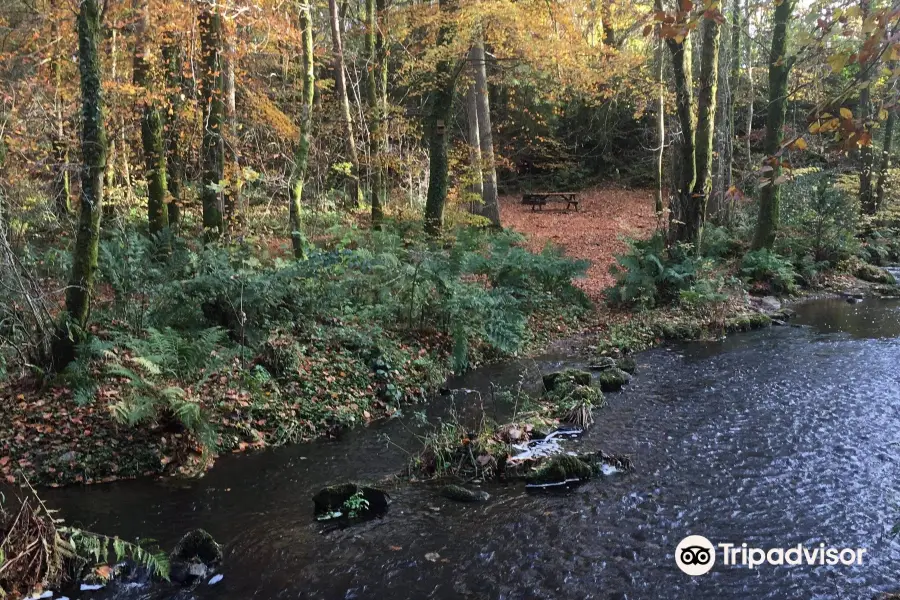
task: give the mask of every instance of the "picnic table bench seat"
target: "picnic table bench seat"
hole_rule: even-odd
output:
[[[544,205],[550,202],[565,202],[567,211],[572,205],[578,211],[579,202],[577,193],[573,192],[530,192],[523,194],[522,205],[531,205],[533,211],[537,208],[542,210]]]

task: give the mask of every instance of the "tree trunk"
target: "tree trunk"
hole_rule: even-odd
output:
[[[480,214],[480,207],[483,200],[484,187],[478,116],[477,101],[475,88],[476,84],[469,85],[466,98],[469,151],[469,156],[472,182],[469,191],[472,197],[470,203],[470,211],[474,214]],[[472,51],[470,51],[470,61],[472,56]]]
[[[726,146],[726,189],[730,189],[734,184],[733,166],[734,162],[734,143],[736,136],[736,123],[735,112],[737,94],[740,84],[741,54],[741,19],[740,0],[733,0],[732,6],[731,47],[731,55],[730,76],[728,90],[728,138]]]
[[[231,225],[240,207],[242,178],[239,156],[239,133],[237,120],[236,103],[235,63],[237,59],[236,51],[232,34],[226,31],[224,35],[224,70],[223,88],[225,116],[227,127],[226,134],[223,139],[230,172],[226,174],[228,184],[225,190],[224,205],[226,227]]]
[[[718,22],[712,18],[703,18],[701,29],[702,48],[700,66],[701,70],[698,89],[698,112],[696,140],[696,176],[688,208],[684,216],[685,225],[679,240],[693,244],[698,253],[702,242],[702,231],[706,216],[707,204],[711,186],[711,169],[712,165],[718,77],[719,31]]]
[[[692,81],[692,65],[690,43],[690,37],[686,37],[681,43],[671,38],[666,40],[671,56],[676,93],[676,111],[681,131],[675,186],[675,191],[671,199],[668,238],[670,243],[681,241],[692,241],[692,236],[689,227],[692,200],[691,193],[696,182],[695,141],[693,114]]]
[[[133,82],[136,87],[143,88],[143,105],[141,122],[142,144],[146,178],[148,186],[148,224],[150,234],[156,234],[168,228],[168,210],[166,206],[167,187],[166,174],[166,160],[164,144],[162,115],[153,96],[150,72],[148,39],[150,20],[149,0],[136,0],[135,7],[138,12],[135,33],[136,45],[133,72]]]
[[[293,249],[295,257],[302,258],[305,251],[305,240],[302,233],[300,219],[302,203],[302,195],[311,142],[311,119],[314,102],[315,83],[313,39],[310,4],[300,5],[299,17],[300,27],[302,31],[302,66],[303,82],[300,127],[300,137],[295,154],[295,162],[290,193],[290,207],[289,214]]]
[[[108,187],[114,187],[117,178],[116,163],[121,159],[121,171],[125,192],[126,204],[130,206],[133,202],[133,184],[127,144],[125,116],[121,115],[116,125],[118,136],[114,134],[108,142],[108,156],[105,174],[105,182]],[[114,26],[111,31],[110,51],[111,63],[110,78],[114,83],[118,83],[118,28]],[[118,137],[118,152],[117,148],[116,137]]]
[[[874,162],[874,156],[871,143],[859,147],[858,157],[860,166],[859,181],[859,192],[860,208],[865,214],[872,215],[876,210],[875,195],[872,186],[872,178]],[[860,65],[861,74],[859,99],[860,111],[860,118],[865,132],[870,132],[872,116],[870,86],[873,63],[877,58],[871,58]],[[870,12],[870,0],[860,0],[861,16],[864,22],[868,19]]]
[[[758,220],[753,242],[753,249],[771,248],[774,243],[780,220],[780,184],[778,180],[782,170],[780,158],[776,156],[783,142],[783,131],[786,115],[788,75],[793,61],[786,54],[788,43],[788,30],[793,10],[794,0],[783,0],[774,10],[774,27],[769,58],[769,99],[766,130],[765,150],[772,168],[761,191]]]
[[[55,161],[52,190],[52,195],[57,216],[68,216],[72,213],[70,186],[68,166],[69,158],[68,144],[65,135],[65,123],[61,85],[62,81],[61,67],[63,59],[59,20],[63,16],[59,14],[59,0],[50,0],[51,36],[52,49],[50,55],[51,65],[51,72],[54,84],[54,118],[56,122],[55,135],[53,141],[54,157]]]
[[[895,94],[894,101],[895,105],[890,108],[885,126],[882,154],[878,173],[874,211],[876,214],[878,210],[884,207],[885,189],[887,176],[891,163],[891,156],[893,133],[895,123],[897,95]]]
[[[53,345],[53,366],[58,371],[66,367],[75,357],[75,345],[87,326],[91,299],[97,266],[107,145],[104,117],[99,49],[101,37],[101,8],[98,0],[81,0],[77,17],[82,113],[81,151],[82,155],[80,211],[72,260],[71,276],[66,292],[65,312]]]
[[[657,115],[657,139],[658,143],[657,156],[657,185],[655,209],[659,228],[663,225],[664,201],[664,195],[663,191],[664,181],[665,123],[665,98],[664,75],[664,47],[661,38],[657,45],[656,57],[657,61],[657,80],[658,92]]]
[[[216,237],[224,233],[224,202],[222,184],[224,177],[225,154],[223,133],[225,125],[225,108],[223,96],[224,65],[222,60],[223,48],[223,29],[222,16],[214,6],[204,2],[199,19],[202,57],[203,61],[202,88],[202,100],[204,108],[204,125],[201,152],[201,196],[203,211],[203,225],[209,236]]]
[[[431,236],[438,236],[442,227],[443,213],[447,195],[449,175],[448,148],[448,132],[458,71],[447,58],[443,58],[436,63],[433,89],[430,95],[428,112],[425,125],[425,131],[429,147],[429,179],[424,218],[425,232]],[[439,46],[447,46],[455,33],[448,17],[444,14],[444,21],[439,30],[438,41]],[[442,12],[446,12],[451,0],[439,0],[439,5]]]
[[[329,7],[333,48],[335,91],[340,106],[342,122],[344,129],[345,142],[351,166],[351,186],[352,202],[355,206],[359,206],[361,199],[361,190],[359,174],[359,160],[355,141],[352,117],[350,109],[345,70],[340,22],[340,17],[336,0],[329,0]]]
[[[366,96],[370,117],[369,147],[370,195],[372,226],[376,229],[380,228],[383,217],[383,204],[385,197],[385,171],[383,163],[385,107],[380,89],[380,79],[386,75],[384,48],[384,39],[379,27],[378,17],[379,13],[376,0],[366,0],[366,35],[365,39],[366,53],[369,64],[367,69]]]
[[[183,201],[182,194],[184,186],[185,166],[185,161],[180,134],[179,121],[181,109],[183,102],[184,84],[183,71],[184,51],[180,46],[181,40],[179,34],[174,34],[168,40],[162,51],[166,67],[167,86],[170,91],[167,102],[170,118],[165,120],[165,149],[167,173],[167,182],[169,193],[169,202],[167,206],[169,225],[176,226],[180,219],[180,207]]]
[[[747,47],[747,66],[749,91],[748,96],[746,145],[748,165],[752,163],[751,134],[753,130],[754,104],[755,98],[755,89],[753,75],[753,44],[748,41],[754,39],[751,37],[750,14],[750,0],[747,0],[746,5],[747,15],[745,21],[748,42]]]
[[[472,57],[475,76],[475,94],[478,120],[480,151],[483,164],[483,204],[481,210],[481,214],[490,220],[494,227],[500,228],[501,224],[494,153],[486,61],[482,34],[479,28],[476,34]]]

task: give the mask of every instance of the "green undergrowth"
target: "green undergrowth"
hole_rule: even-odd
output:
[[[21,362],[11,346],[2,347],[10,375],[1,386],[7,401],[0,404],[0,470],[10,480],[19,470],[40,483],[93,482],[160,472],[195,472],[206,467],[216,453],[307,440],[388,415],[408,403],[421,401],[449,375],[489,361],[533,351],[552,339],[572,332],[589,313],[589,302],[572,283],[588,266],[549,248],[538,254],[527,251],[519,234],[461,227],[438,241],[427,240],[413,223],[372,231],[345,225],[332,226],[316,238],[300,261],[273,250],[265,240],[245,238],[227,243],[202,245],[182,238],[154,239],[132,229],[107,230],[101,243],[100,278],[90,333],[79,347],[77,360],[58,376]],[[63,281],[68,267],[56,247],[24,252],[30,267],[48,281]],[[27,332],[21,330],[18,348],[27,356]]]

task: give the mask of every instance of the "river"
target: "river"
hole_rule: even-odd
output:
[[[869,300],[857,304],[831,299],[799,304],[794,325],[731,336],[723,341],[658,348],[638,355],[638,374],[626,391],[608,395],[611,405],[595,412],[596,423],[580,444],[633,456],[636,470],[590,481],[566,494],[528,494],[521,485],[485,485],[492,499],[484,504],[457,504],[438,497],[431,486],[402,484],[392,487],[393,504],[386,517],[345,529],[329,529],[312,519],[311,495],[325,485],[349,479],[373,481],[400,471],[423,429],[410,417],[348,432],[339,439],[220,459],[206,477],[195,481],[139,481],[45,491],[47,502],[62,510],[70,523],[127,537],[151,536],[170,548],[187,529],[204,527],[226,546],[222,583],[175,593],[172,588],[136,586],[83,594],[81,598],[352,599],[440,599],[871,598],[876,592],[900,588],[898,545],[890,530],[900,521],[900,302]],[[692,578],[678,570],[673,557],[677,542],[689,534],[761,548],[825,545],[867,549],[860,566],[717,566],[708,574]],[[551,356],[484,368],[450,382],[450,387],[487,391],[491,383],[536,382],[537,371],[584,364],[573,358]],[[476,395],[462,392],[434,401],[432,419],[451,403],[470,411]]]

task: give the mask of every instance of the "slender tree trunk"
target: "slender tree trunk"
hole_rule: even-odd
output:
[[[68,169],[69,157],[68,145],[65,135],[65,118],[63,112],[63,102],[61,85],[62,81],[62,45],[59,27],[59,20],[62,16],[59,12],[59,0],[50,0],[52,49],[50,54],[51,66],[51,72],[54,84],[54,118],[56,122],[55,136],[53,140],[54,156],[55,160],[52,193],[55,209],[58,216],[68,216],[72,213],[69,173]]]
[[[858,157],[860,166],[859,181],[859,196],[861,209],[865,214],[872,215],[876,210],[875,195],[872,185],[872,180],[874,161],[874,156],[871,144],[866,144],[859,148]],[[862,76],[859,95],[860,115],[864,131],[870,132],[872,117],[871,97],[870,90],[871,76],[874,58],[870,58],[865,63],[860,65]],[[860,0],[861,16],[864,22],[870,16],[870,0]]]
[[[183,201],[182,195],[184,186],[185,160],[183,152],[179,119],[183,103],[184,83],[183,72],[184,50],[180,47],[181,39],[180,34],[173,34],[164,47],[162,52],[166,67],[166,78],[169,91],[167,102],[170,117],[165,120],[165,147],[167,179],[169,194],[169,202],[167,206],[169,226],[176,226],[180,219],[180,207]]]
[[[728,90],[728,141],[726,145],[727,158],[726,167],[726,189],[731,188],[734,184],[733,168],[734,164],[734,143],[736,136],[736,105],[737,93],[740,86],[741,54],[741,17],[740,0],[733,0],[732,6],[731,47],[731,53],[730,76]]]
[[[227,133],[224,137],[224,142],[229,173],[225,173],[228,184],[224,195],[225,225],[230,226],[233,222],[241,204],[241,193],[242,177],[239,156],[239,134],[236,107],[236,93],[235,64],[237,57],[234,41],[231,33],[224,31],[225,50],[223,58],[224,66],[223,93]]]
[[[493,226],[497,228],[501,228],[501,222],[498,195],[496,169],[494,153],[486,61],[482,33],[480,28],[476,34],[472,57],[475,75],[475,94],[477,109],[480,148],[483,165],[483,202],[481,214],[490,220]]]
[[[657,45],[656,57],[657,63],[657,139],[658,143],[657,156],[657,187],[655,205],[655,209],[659,228],[663,225],[664,202],[664,195],[663,191],[664,181],[665,122],[665,117],[664,50],[663,40],[659,39]]]
[[[148,41],[150,18],[149,0],[137,0],[134,5],[138,12],[135,33],[136,44],[133,73],[133,82],[136,87],[143,88],[143,105],[141,122],[142,142],[145,170],[145,176],[148,186],[148,221],[150,234],[156,234],[169,228],[168,211],[166,206],[167,184],[166,162],[163,129],[163,118],[158,106],[158,100],[154,98],[149,61],[150,51]]]
[[[204,123],[201,153],[201,198],[203,210],[203,223],[208,235],[215,237],[224,233],[224,199],[221,184],[224,179],[224,168],[225,154],[223,133],[225,125],[225,108],[223,93],[224,66],[222,56],[224,47],[222,17],[217,8],[210,4],[203,2],[199,20],[203,65],[202,84],[202,101],[204,108]]]
[[[336,0],[329,0],[329,7],[333,49],[335,85],[335,91],[340,107],[346,147],[351,165],[351,189],[353,204],[358,207],[362,199],[359,172],[359,162],[354,133],[353,123],[350,108],[347,86],[343,51],[340,16]]]
[[[747,47],[747,67],[749,91],[748,97],[747,120],[746,145],[748,165],[752,163],[751,134],[753,130],[754,104],[755,98],[755,90],[753,74],[753,44],[748,41],[752,40],[750,22],[750,0],[747,0],[746,5],[747,15],[745,21],[748,42]]]
[[[449,186],[448,135],[449,123],[451,118],[454,92],[459,69],[452,64],[449,59],[443,58],[437,62],[435,69],[434,85],[430,95],[425,131],[429,147],[429,179],[424,218],[424,228],[428,235],[437,236],[442,228],[444,208]],[[456,33],[445,13],[445,19],[439,30],[438,44],[445,47]],[[441,11],[446,13],[452,0],[438,0]]]
[[[671,55],[676,95],[676,111],[681,131],[675,191],[671,199],[668,238],[670,243],[692,240],[689,225],[692,201],[691,196],[697,177],[695,158],[695,139],[693,115],[692,68],[690,37],[686,37],[681,43],[671,38],[666,40]]]
[[[471,175],[472,181],[469,191],[472,197],[470,204],[470,213],[480,214],[480,206],[483,200],[484,188],[481,151],[476,92],[475,90],[476,84],[469,85],[466,98],[469,151],[469,158],[472,171]],[[470,61],[472,54],[470,50]]]
[[[315,84],[314,53],[310,4],[302,4],[299,10],[299,20],[302,33],[302,70],[303,82],[300,127],[300,136],[295,154],[295,163],[290,192],[290,207],[289,214],[293,249],[295,257],[302,258],[305,251],[305,241],[301,228],[300,218],[302,206],[302,196],[311,142],[311,119],[314,102]]]
[[[780,158],[776,156],[783,142],[783,131],[786,115],[788,75],[792,64],[792,59],[786,55],[788,44],[788,32],[794,4],[794,0],[783,0],[774,10],[774,27],[769,58],[769,99],[766,130],[765,150],[772,169],[761,191],[758,220],[753,242],[753,249],[769,248],[773,246],[780,221],[780,184],[778,180],[782,171]]]
[[[702,231],[706,216],[707,204],[711,187],[711,181],[718,78],[719,23],[713,18],[703,18],[701,29],[702,48],[700,66],[701,70],[698,89],[698,112],[696,140],[696,177],[690,200],[689,209],[686,214],[683,236],[680,240],[694,244],[698,253],[702,242]]]
[[[117,178],[116,163],[120,161],[122,179],[125,192],[126,204],[130,206],[133,202],[133,185],[126,133],[126,122],[123,114],[115,125],[118,131],[114,132],[109,142],[108,157],[105,175],[107,187],[114,187]],[[111,65],[110,77],[113,82],[118,82],[118,27],[113,27],[111,31],[110,51]],[[118,138],[118,145],[115,139]]]
[[[370,116],[369,149],[370,193],[371,215],[373,228],[379,229],[383,218],[383,204],[385,197],[385,170],[383,164],[385,107],[380,90],[380,79],[386,75],[386,65],[382,62],[385,58],[383,49],[384,39],[379,27],[378,15],[380,11],[375,0],[366,0],[366,55],[369,62],[367,73],[366,98]]]
[[[879,166],[877,179],[874,212],[877,213],[884,205],[886,181],[891,164],[891,157],[893,134],[895,124],[898,96],[895,92],[894,97],[895,106],[890,107],[885,125],[881,159]]]
[[[66,292],[65,312],[53,345],[53,365],[56,370],[64,369],[75,357],[75,344],[87,327],[90,305],[97,266],[107,144],[104,117],[99,49],[101,37],[101,8],[98,0],[81,0],[77,18],[82,110],[81,151],[82,155],[80,212],[72,261],[71,277]]]

